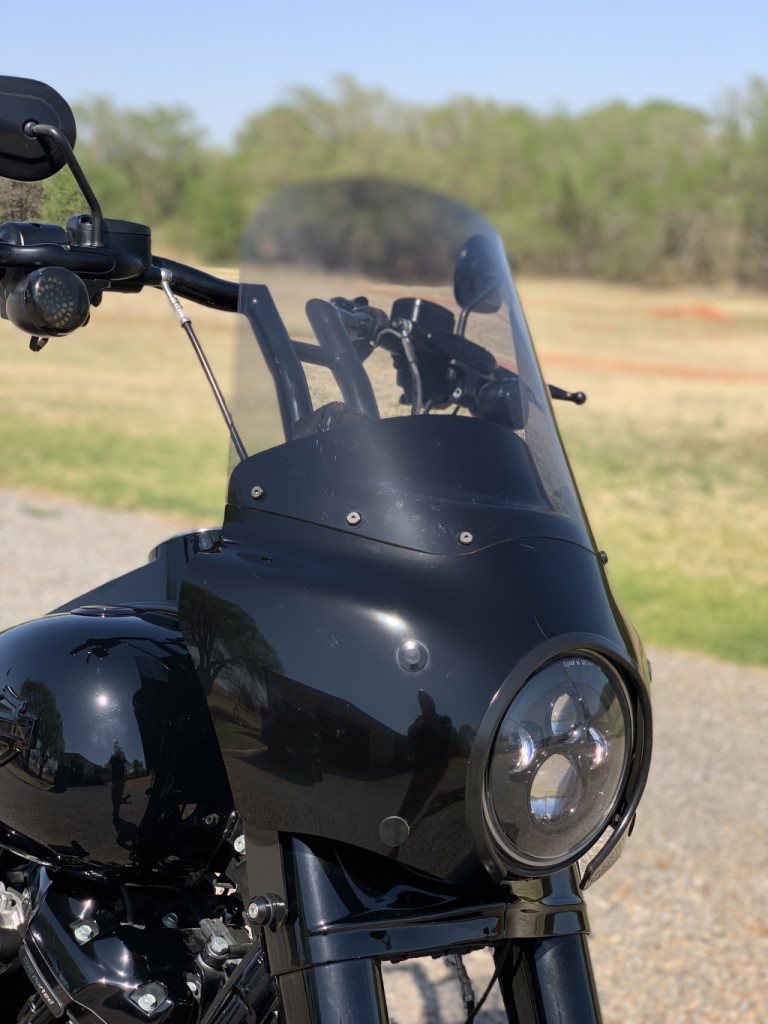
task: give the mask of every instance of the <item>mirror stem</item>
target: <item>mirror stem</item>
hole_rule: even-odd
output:
[[[464,337],[469,314],[475,309],[490,295],[499,287],[500,281],[497,279],[492,281],[489,285],[462,308],[459,319],[456,332],[459,336]]]
[[[44,136],[50,138],[58,146],[65,158],[67,164],[90,209],[92,218],[92,228],[91,245],[96,246],[101,245],[102,225],[103,215],[99,203],[80,165],[68,140],[62,131],[53,126],[30,122],[24,126],[26,134],[30,136]]]

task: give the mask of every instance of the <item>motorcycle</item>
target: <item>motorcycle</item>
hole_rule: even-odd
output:
[[[381,963],[450,956],[461,984],[468,1022],[477,1018],[489,990],[477,999],[461,958],[488,947],[508,1020],[544,1024],[601,1019],[587,943],[586,889],[615,861],[633,824],[648,772],[651,748],[650,668],[639,638],[614,601],[557,430],[550,399],[584,402],[584,395],[545,385],[500,238],[485,221],[455,201],[404,185],[368,180],[295,185],[269,202],[253,222],[245,243],[246,274],[239,285],[153,253],[148,226],[106,218],[74,153],[75,119],[63,97],[37,81],[0,77],[0,175],[35,182],[69,166],[90,210],[66,224],[8,223],[0,227],[0,311],[41,352],[47,342],[83,327],[110,293],[161,289],[198,355],[232,439],[233,465],[222,525],[172,538],[156,548],[148,563],[0,636],[0,992],[23,988],[15,1024],[160,1022],[167,1024],[387,1022]],[[234,394],[224,396],[183,301],[237,315],[240,326]]]

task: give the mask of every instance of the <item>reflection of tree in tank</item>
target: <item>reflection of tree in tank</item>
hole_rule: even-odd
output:
[[[133,775],[136,776],[145,771],[145,767],[144,763],[141,759],[135,758],[131,761],[130,767]]]
[[[49,762],[54,761],[62,754],[65,748],[62,719],[57,707],[53,693],[45,683],[39,680],[28,679],[21,685],[20,696],[29,703],[29,712],[37,718],[37,738],[35,748],[27,753],[25,766],[28,771],[30,758],[37,762],[39,779],[41,778]]]
[[[458,730],[454,729],[451,740],[451,756],[465,757],[469,756],[476,734],[477,730],[468,724],[462,724]]]
[[[225,687],[235,702],[251,713],[264,704],[265,685],[264,680],[269,672],[283,672],[283,666],[276,652],[250,617],[241,609],[220,600],[201,588],[190,585],[187,589],[184,610],[184,632],[196,667],[199,680],[207,696],[211,694],[214,684]]]

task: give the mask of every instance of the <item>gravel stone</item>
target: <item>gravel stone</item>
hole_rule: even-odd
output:
[[[635,830],[619,863],[587,893],[592,929],[591,950],[605,1024],[768,1024],[768,776],[765,753],[768,730],[768,671],[721,663],[698,655],[650,650],[654,671],[654,761]],[[40,496],[0,490],[5,539],[0,560],[0,629],[39,615],[103,581],[140,565],[157,543],[191,524],[147,515],[94,508]],[[456,1024],[465,1019],[456,972],[442,961],[426,959],[383,968],[392,1021],[398,1024]],[[464,958],[479,997],[494,970],[489,953],[480,951]],[[505,1021],[498,993],[494,992],[477,1018],[483,1024]]]

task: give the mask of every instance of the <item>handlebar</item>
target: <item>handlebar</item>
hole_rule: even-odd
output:
[[[71,239],[73,231],[88,238],[87,226],[80,221],[69,232],[57,225],[11,223],[0,226],[0,283],[41,268],[67,269],[87,280],[99,279],[115,291],[136,291],[145,286],[160,287],[162,282],[161,271],[166,270],[172,274],[174,289],[180,296],[204,305],[224,311],[236,311],[238,303],[238,285],[173,260],[151,256],[149,249],[149,230],[139,225],[129,225],[124,222],[105,220],[105,244],[97,246],[90,244],[78,244]]]
[[[15,244],[0,241],[0,267],[5,271],[16,269],[34,269],[42,267],[53,267],[69,269],[76,273],[95,274],[102,276],[110,276],[117,267],[117,262],[111,251],[68,246],[56,243],[45,243],[34,245]]]
[[[160,272],[165,269],[172,274],[173,288],[175,293],[182,297],[203,305],[223,311],[236,312],[238,308],[239,285],[170,259],[153,257],[152,265],[143,283],[159,286],[161,282]]]

